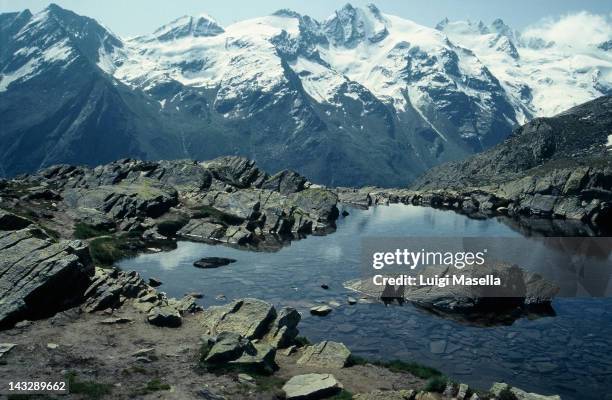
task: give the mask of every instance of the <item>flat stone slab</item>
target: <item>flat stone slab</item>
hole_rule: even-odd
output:
[[[347,363],[351,354],[350,350],[342,343],[330,341],[324,341],[311,346],[307,347],[301,357],[297,362],[298,364],[323,367],[328,368],[343,368]]]
[[[291,378],[282,388],[286,395],[286,400],[313,400],[322,399],[336,394],[342,390],[342,385],[337,381],[333,375],[329,374],[316,374],[311,374],[299,375]]]

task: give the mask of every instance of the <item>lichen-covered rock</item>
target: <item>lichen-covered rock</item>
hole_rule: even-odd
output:
[[[85,243],[78,241],[66,241],[54,242],[41,231],[35,228],[27,228],[14,231],[0,231],[0,327],[9,326],[21,320],[52,315],[78,303],[82,300],[90,279],[94,271]]]
[[[162,327],[170,327],[174,328],[179,327],[182,323],[182,318],[180,314],[177,309],[168,305],[163,305],[161,306],[153,307],[149,312],[147,316],[147,320],[150,324]]]
[[[351,355],[350,350],[342,343],[330,341],[324,341],[307,347],[297,362],[299,364],[328,368],[342,368],[346,366]]]
[[[212,335],[216,335],[222,332],[233,332],[239,334],[248,339],[262,338],[266,334],[270,324],[277,316],[276,311],[272,305],[261,300],[248,298],[237,300],[227,305],[208,308],[204,313],[203,322],[204,328]]]
[[[332,374],[312,374],[299,375],[293,377],[284,385],[282,389],[285,392],[286,400],[314,400],[321,399],[332,396],[340,392],[343,387]]]
[[[499,396],[501,392],[507,391],[511,392],[517,400],[561,400],[561,396],[555,395],[548,396],[532,393],[528,393],[518,388],[512,387],[505,383],[495,382],[489,391],[492,395]]]

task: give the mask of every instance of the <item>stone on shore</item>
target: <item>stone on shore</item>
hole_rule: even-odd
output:
[[[549,396],[526,392],[518,388],[512,387],[505,383],[501,383],[497,382],[492,385],[492,388],[488,391],[496,396],[499,396],[501,392],[509,390],[516,398],[518,400],[561,400],[561,397],[557,395],[553,395]]]
[[[298,364],[328,368],[342,368],[346,366],[351,355],[350,350],[342,343],[330,341],[324,341],[307,347],[297,362]]]
[[[166,305],[162,306],[153,307],[149,312],[147,318],[148,322],[155,326],[164,327],[170,327],[175,328],[181,326],[182,322],[182,318],[179,312],[174,308]]]
[[[410,400],[414,398],[415,394],[415,390],[390,390],[386,391],[377,390],[367,393],[363,393],[357,394],[353,396],[353,400]]]
[[[312,374],[299,375],[293,377],[284,385],[282,389],[285,393],[287,400],[313,400],[322,399],[337,394],[342,390],[342,386],[332,374]]]

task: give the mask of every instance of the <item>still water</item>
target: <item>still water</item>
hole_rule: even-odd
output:
[[[346,301],[348,295],[360,297],[341,286],[344,281],[360,277],[360,237],[442,236],[501,237],[520,238],[522,234],[496,219],[476,220],[448,211],[401,205],[374,207],[367,210],[349,209],[350,215],[338,221],[336,233],[326,236],[313,236],[294,242],[277,252],[255,252],[191,242],[179,242],[177,249],[169,252],[143,255],[121,261],[120,266],[126,270],[135,270],[145,277],[157,277],[164,283],[159,289],[174,297],[180,297],[189,292],[198,292],[204,294],[201,304],[206,306],[223,304],[237,298],[254,297],[269,301],[278,307],[293,306],[304,316],[299,326],[300,332],[314,342],[327,339],[344,342],[356,355],[370,358],[415,361],[437,368],[456,380],[485,390],[495,381],[503,381],[526,390],[546,394],[560,394],[563,399],[612,399],[609,388],[612,383],[612,298],[558,298],[552,303],[556,316],[519,319],[509,326],[476,326],[439,317],[409,305],[384,305],[380,303],[360,303],[350,307]],[[191,266],[196,259],[210,256],[235,258],[237,262],[221,268],[204,270]],[[309,315],[310,306],[331,301],[340,303],[331,314],[322,318]],[[610,291],[609,272],[603,274],[603,292]],[[321,284],[328,284],[329,290],[322,289]]]

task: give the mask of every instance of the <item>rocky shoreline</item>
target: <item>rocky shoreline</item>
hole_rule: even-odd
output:
[[[117,270],[113,264],[117,259],[142,252],[158,252],[173,247],[178,239],[219,243],[262,251],[277,250],[288,241],[312,234],[324,234],[334,231],[340,202],[364,206],[394,202],[413,202],[417,195],[410,191],[332,190],[312,184],[294,172],[284,171],[272,176],[258,169],[252,161],[236,157],[225,157],[208,162],[178,161],[147,162],[124,160],[96,168],[57,166],[0,183],[0,369],[1,375],[51,379],[66,377],[76,389],[75,398],[109,398],[246,399],[435,399],[532,399],[558,399],[528,393],[499,383],[486,392],[453,383],[437,371],[406,363],[400,368],[358,359],[343,344],[327,341],[310,345],[298,335],[300,315],[294,308],[278,309],[258,299],[240,299],[223,306],[202,309],[196,302],[198,294],[188,294],[180,299],[169,298],[156,288],[161,282],[146,282],[135,272]]]

